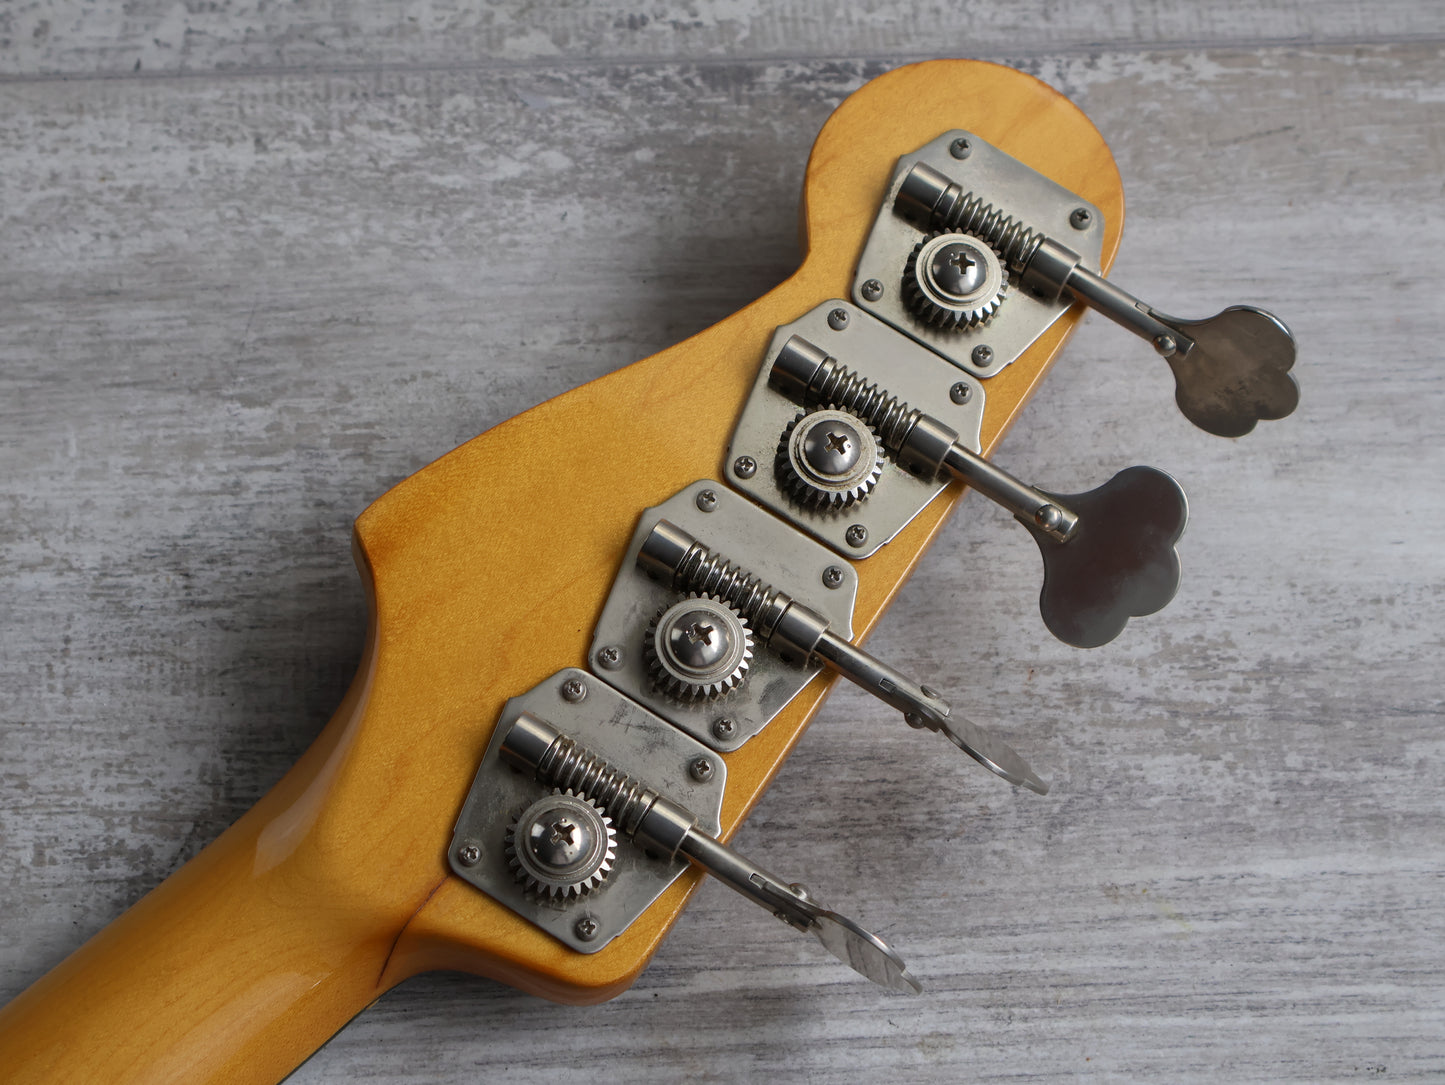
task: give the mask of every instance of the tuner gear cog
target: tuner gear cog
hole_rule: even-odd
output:
[[[505,852],[510,870],[528,894],[564,903],[600,887],[612,868],[616,857],[616,833],[610,818],[591,799],[570,790],[558,790],[517,812],[506,831]]]
[[[709,595],[693,595],[661,610],[648,625],[643,652],[655,687],[682,702],[721,697],[739,686],[745,679],[753,657],[753,637],[748,621],[722,598]]]
[[[866,498],[881,477],[883,458],[879,441],[870,427],[858,417],[846,411],[828,407],[798,414],[783,432],[777,451],[776,468],[781,487],[801,506],[831,511],[845,508]]]
[[[948,330],[973,328],[988,321],[1003,302],[1008,288],[1008,278],[998,253],[984,240],[969,234],[945,231],[933,234],[916,245],[909,257],[903,275],[903,298],[912,312],[928,324]]]

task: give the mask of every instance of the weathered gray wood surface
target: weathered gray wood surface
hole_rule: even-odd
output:
[[[743,848],[890,938],[928,988],[917,1001],[887,999],[723,889],[708,885],[635,989],[600,1008],[559,1008],[471,978],[423,977],[386,996],[295,1075],[296,1082],[542,1080],[581,1071],[612,1079],[988,1080],[1015,1077],[1177,1081],[1445,1078],[1445,751],[1440,666],[1445,629],[1445,395],[1439,328],[1445,315],[1445,14],[1438,4],[1077,3],[861,5],[706,1],[680,7],[419,4],[392,6],[91,4],[53,0],[0,11],[0,579],[0,1002],[25,987],[211,839],[274,782],[324,723],[355,666],[364,614],[347,550],[350,520],[384,488],[490,424],[707,326],[782,278],[794,264],[794,206],[808,146],[832,106],[874,72],[940,50],[1018,63],[1079,101],[1115,148],[1131,215],[1115,277],[1170,311],[1202,315],[1242,299],[1262,302],[1290,321],[1301,343],[1301,410],[1237,443],[1197,434],[1172,408],[1167,370],[1112,324],[1091,319],[1002,452],[1022,475],[1068,491],[1138,460],[1174,471],[1192,498],[1184,587],[1173,607],[1090,654],[1051,643],[1033,612],[1037,559],[1021,533],[975,501],[929,556],[872,643],[880,655],[946,686],[973,718],[1000,725],[1055,786],[1047,799],[1011,792],[851,689],[839,690],[739,839]]]

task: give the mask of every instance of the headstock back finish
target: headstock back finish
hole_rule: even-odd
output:
[[[698,876],[686,873],[643,917],[599,954],[577,955],[443,871],[444,843],[503,702],[565,665],[586,661],[591,633],[641,509],[659,504],[698,477],[720,477],[729,437],[774,330],[827,299],[847,296],[860,252],[899,158],[951,128],[966,128],[1086,199],[1104,215],[1100,265],[1106,271],[1117,248],[1124,213],[1120,178],[1106,144],[1077,107],[1031,76],[977,61],[939,61],[903,68],[871,82],[844,102],[824,125],[808,162],[802,209],[806,254],[797,273],[748,307],[681,344],[534,408],[469,442],[385,494],[357,521],[357,551],[373,576],[377,659],[369,684],[374,692],[352,748],[352,764],[337,790],[363,789],[378,775],[422,776],[427,785],[391,790],[409,847],[429,855],[432,881],[413,875],[429,895],[403,931],[389,965],[392,982],[425,968],[464,968],[555,999],[577,1003],[606,999],[629,986],[677,917]],[[828,687],[826,676],[814,680],[763,733],[729,756],[721,839],[746,816],[798,738]],[[854,638],[865,637],[962,492],[956,484],[930,505],[889,545],[859,565]],[[999,439],[1082,314],[1076,307],[1055,323],[1022,358],[991,379],[979,440],[985,453]],[[406,714],[407,727],[391,726],[395,714]]]

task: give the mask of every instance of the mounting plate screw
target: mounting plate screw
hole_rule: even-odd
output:
[[[622,651],[620,647],[614,645],[602,648],[598,653],[598,662],[601,667],[608,670],[616,670],[620,668],[622,663]]]
[[[731,717],[720,717],[712,724],[712,732],[715,737],[721,740],[731,739],[737,728],[736,722]]]
[[[842,585],[844,577],[844,572],[842,568],[836,565],[830,565],[823,572],[821,579],[824,586],[830,589],[837,589]]]
[[[574,926],[574,933],[579,940],[586,942],[594,941],[600,932],[600,926],[596,920],[587,915],[577,920]]]
[[[961,381],[955,383],[951,386],[949,394],[952,402],[958,405],[963,405],[967,403],[971,397],[972,391],[969,385]]]
[[[457,850],[457,860],[464,866],[470,867],[475,865],[480,861],[482,853],[480,847],[474,843],[467,843]]]
[[[736,459],[733,466],[735,475],[740,479],[751,479],[757,471],[757,462],[750,456],[743,455]]]
[[[715,770],[712,761],[703,755],[691,761],[688,767],[689,774],[696,782],[707,782],[713,778]]]
[[[884,288],[883,284],[880,280],[870,278],[862,284],[861,292],[864,299],[870,302],[876,302],[881,298],[884,292]]]
[[[588,690],[584,682],[572,677],[561,684],[560,691],[562,698],[569,703],[578,703],[585,699]]]
[[[865,526],[861,524],[854,524],[849,526],[845,534],[845,539],[848,545],[855,548],[860,548],[866,544],[868,536],[868,532]]]
[[[986,366],[992,362],[994,353],[991,347],[981,344],[973,349],[971,353],[971,358],[975,365]]]
[[[849,319],[849,314],[845,309],[839,308],[834,308],[829,314],[827,319],[830,327],[834,330],[841,331],[848,325]]]
[[[955,139],[950,143],[949,152],[955,159],[962,160],[968,158],[971,153],[972,148],[968,139],[961,137]]]
[[[1092,223],[1093,216],[1090,210],[1084,207],[1079,207],[1071,212],[1069,221],[1071,226],[1077,230],[1087,230]]]
[[[711,512],[717,507],[718,499],[716,492],[710,489],[703,489],[697,495],[695,501],[696,506],[700,511],[707,512]]]

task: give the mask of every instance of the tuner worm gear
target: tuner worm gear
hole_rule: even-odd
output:
[[[903,277],[903,297],[912,312],[925,322],[943,329],[969,329],[986,322],[997,310],[1007,293],[1008,279],[997,252],[984,241],[972,235],[955,232],[939,232],[918,243],[908,258]]]
[[[610,818],[591,800],[570,790],[554,792],[519,811],[506,831],[505,854],[515,880],[522,883],[525,891],[538,897],[565,902],[599,887],[612,869],[616,855],[616,833]]]
[[[737,610],[719,597],[708,595],[693,595],[661,610],[648,625],[643,652],[655,687],[683,702],[723,696],[741,684],[747,675],[753,656],[753,641],[750,626]]]
[[[784,431],[778,447],[776,464],[779,481],[786,492],[802,506],[830,510],[842,509],[866,498],[881,476],[883,457],[879,443],[871,428],[858,417],[846,411],[830,407],[798,414]]]

